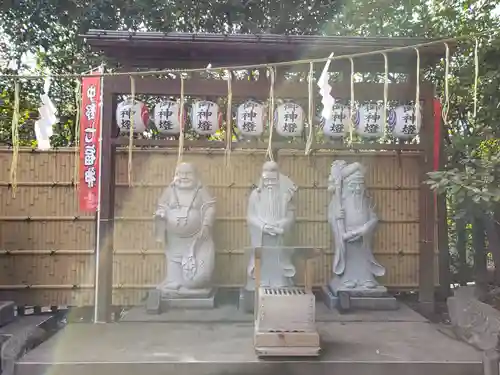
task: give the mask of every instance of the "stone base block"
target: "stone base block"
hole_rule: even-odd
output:
[[[161,310],[166,311],[170,308],[195,309],[213,309],[215,306],[215,290],[211,294],[205,297],[180,297],[176,298],[162,297],[161,302]]]
[[[215,297],[216,291],[214,288],[208,295],[202,296],[181,296],[163,295],[159,290],[153,290],[149,292],[146,304],[146,310],[148,314],[160,314],[168,311],[168,309],[211,309],[215,307]]]
[[[15,312],[16,308],[14,302],[10,301],[0,301],[0,327],[8,324],[12,322],[15,318],[16,314]]]
[[[351,295],[351,291],[347,290],[343,290],[338,293],[343,293],[349,296],[349,309],[379,310],[397,310],[399,307],[397,300],[388,294],[381,294],[374,291],[374,294],[364,295],[355,290]],[[330,309],[339,309],[340,302],[339,296],[334,294],[326,285],[322,289],[322,296],[326,306]]]
[[[239,300],[238,309],[244,311],[248,313],[253,313],[254,311],[255,297],[255,292],[253,291],[248,290],[244,288],[240,288]]]
[[[327,286],[332,292],[337,297],[339,293],[344,292],[348,293],[352,297],[386,297],[388,294],[386,286],[379,285],[374,288],[367,288],[362,286],[358,286],[354,288],[347,288],[341,283],[339,278],[335,277]]]
[[[162,299],[181,299],[202,298],[206,298],[211,296],[214,292],[214,288],[193,289],[181,288],[179,290],[173,291],[161,291]]]
[[[160,314],[161,312],[161,292],[158,290],[152,290],[148,292],[148,294],[146,302],[146,312],[149,314]]]
[[[340,293],[347,293],[351,297],[369,297],[373,298],[378,297],[387,297],[388,295],[387,288],[383,286],[379,286],[375,288],[358,288],[352,289],[344,288],[340,288],[333,290],[333,294],[337,296]]]

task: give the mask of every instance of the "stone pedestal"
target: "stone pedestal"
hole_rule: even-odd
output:
[[[255,292],[241,287],[239,297],[238,309],[248,313],[253,313],[254,311],[255,299]]]
[[[216,289],[206,289],[194,291],[188,294],[180,294],[175,293],[169,294],[162,293],[157,290],[149,291],[148,298],[146,304],[146,311],[150,314],[158,314],[166,312],[170,309],[174,308],[185,309],[211,309],[215,307],[215,299]]]
[[[334,292],[327,286],[322,286],[322,292],[323,300],[329,309],[349,310],[350,309],[381,310],[396,310],[399,308],[397,300],[392,296],[387,293],[387,289],[382,286],[372,289],[364,288],[354,289],[340,288]],[[348,307],[341,306],[339,296],[341,294],[348,297]]]

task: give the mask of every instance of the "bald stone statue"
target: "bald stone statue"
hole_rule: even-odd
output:
[[[164,191],[160,199],[155,213],[156,233],[157,241],[166,242],[166,279],[157,287],[164,296],[176,296],[207,295],[211,292],[210,284],[215,263],[215,252],[212,231],[215,218],[215,200],[199,180],[193,164],[183,163],[176,167],[174,180]]]
[[[251,192],[248,203],[247,222],[251,239],[251,244],[254,249],[263,246],[270,246],[276,249],[262,251],[261,286],[282,287],[293,285],[293,277],[296,271],[292,261],[292,252],[288,249],[280,249],[280,246],[286,246],[287,238],[295,222],[295,208],[293,200],[297,187],[288,177],[280,173],[277,163],[273,161],[268,161],[263,166],[261,178],[256,189]],[[253,291],[255,287],[255,277],[254,272],[255,264],[254,253],[252,253],[248,269],[246,290]]]

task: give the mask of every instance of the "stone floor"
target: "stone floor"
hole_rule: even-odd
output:
[[[16,366],[16,375],[89,375],[131,374],[152,375],[181,374],[185,375],[212,374],[222,375],[321,374],[358,375],[362,374],[379,375],[399,374],[403,375],[482,375],[481,354],[465,344],[454,340],[436,330],[435,326],[405,306],[398,311],[384,312],[366,312],[341,315],[318,307],[318,328],[322,341],[322,354],[319,358],[300,361],[296,359],[262,360],[255,356],[253,345],[253,328],[251,317],[227,306],[217,312],[192,312],[189,317],[184,310],[157,316],[144,314],[142,309],[133,309],[124,315],[122,322],[100,325],[81,323],[71,324],[19,360]],[[202,315],[206,318],[203,322],[187,323]],[[223,318],[231,318],[231,321],[221,322]]]

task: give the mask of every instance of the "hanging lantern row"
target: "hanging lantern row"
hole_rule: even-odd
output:
[[[386,117],[387,129],[395,138],[402,139],[410,139],[419,134],[421,126],[421,112],[416,113],[415,106],[411,105],[402,105],[387,110]],[[354,132],[363,138],[370,139],[382,138],[384,134],[384,115],[383,117],[384,106],[375,104],[366,104],[361,106],[353,111],[353,127]],[[331,116],[329,119],[323,122],[323,133],[327,136],[336,139],[344,137],[349,133],[350,123],[350,107],[342,104],[334,104]]]
[[[116,112],[117,125],[121,133],[129,133],[132,121],[133,123],[133,133],[142,133],[148,130],[149,114],[148,110],[144,103],[136,100],[133,104],[131,100],[126,100],[118,104]],[[221,128],[222,116],[218,104],[210,101],[196,101],[191,108],[191,121],[192,127],[199,135],[213,135]],[[153,117],[155,126],[160,134],[167,135],[172,135],[179,134],[181,129],[181,110],[179,102],[171,100],[166,100],[157,104],[154,108]],[[184,125],[186,122],[186,111],[184,111]]]
[[[292,102],[286,102],[277,107],[274,114],[274,127],[279,135],[287,137],[296,137],[302,134],[304,127],[304,112],[301,106]],[[264,104],[250,100],[245,102],[238,107],[236,122],[237,127],[244,136],[261,136],[264,131],[266,119],[266,112]]]
[[[416,113],[414,105],[402,105],[387,110],[386,115],[387,128],[394,137],[400,139],[410,139],[419,134],[421,126],[421,113]],[[363,138],[370,139],[380,138],[384,136],[384,106],[376,104],[364,104],[353,110],[353,131]],[[249,99],[237,108],[236,125],[243,136],[258,137],[264,133],[266,118],[266,112],[264,104]],[[191,108],[191,125],[193,130],[200,135],[213,135],[221,128],[222,120],[222,114],[217,103],[210,101],[202,100],[194,103]],[[301,106],[292,102],[285,102],[278,106],[274,113],[274,127],[279,135],[286,137],[296,137],[301,135],[304,129],[305,113]],[[116,111],[117,125],[122,133],[129,133],[132,121],[134,133],[142,133],[148,130],[149,113],[145,103],[137,101],[126,100],[118,104]],[[179,134],[181,127],[181,111],[179,102],[171,100],[166,100],[157,104],[154,108],[154,124],[160,134],[169,135]],[[330,138],[342,138],[348,134],[351,124],[350,117],[351,107],[340,104],[334,104],[330,118],[323,122],[323,133]],[[184,110],[184,121],[188,113]]]

